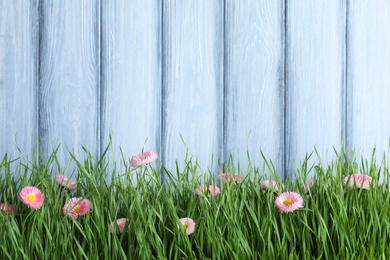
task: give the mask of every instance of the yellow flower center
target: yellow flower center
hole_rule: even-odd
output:
[[[146,158],[146,156],[142,155],[144,156],[140,156],[141,161],[142,160],[145,160]]]
[[[75,213],[79,213],[81,210],[80,206],[78,204],[75,208],[74,206],[74,209],[73,209]]]
[[[190,226],[186,223],[183,225],[185,230]]]
[[[36,200],[36,196],[34,194],[30,194],[27,196],[27,200],[32,203],[34,203]]]
[[[283,204],[287,206],[289,206],[294,203],[293,202],[290,198],[287,198],[287,199],[283,201]]]

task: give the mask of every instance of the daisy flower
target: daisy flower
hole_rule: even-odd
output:
[[[39,189],[35,187],[27,186],[22,189],[19,195],[19,197],[22,201],[25,204],[30,208],[34,209],[38,209],[41,208],[44,202],[44,195]]]
[[[121,218],[114,221],[109,225],[109,229],[111,233],[112,232],[116,231],[118,233],[122,233],[126,224],[126,222],[129,220],[126,218]]]
[[[63,208],[63,213],[75,219],[77,219],[79,215],[80,216],[85,215],[91,211],[91,204],[89,200],[80,197],[78,198],[72,198],[67,202]]]
[[[244,177],[243,175],[237,173],[233,175],[230,173],[222,173],[219,177],[218,175],[218,180],[223,181],[229,182],[234,181],[238,183],[241,183],[243,181]]]
[[[372,179],[370,176],[362,174],[355,174],[347,176],[346,176],[343,181],[343,185],[345,186],[347,185],[352,188],[356,186],[357,188],[366,189],[370,189],[370,184],[372,183]]]
[[[8,216],[10,216],[14,210],[13,206],[10,204],[4,203],[0,203],[0,212],[5,215]]]
[[[194,220],[193,220],[190,218],[181,218],[180,221],[182,225],[185,230],[187,235],[189,235],[193,233],[195,229],[195,224]]]
[[[220,194],[220,189],[218,187],[210,185],[211,186],[207,186],[201,185],[199,188],[195,189],[195,193],[198,195],[208,194],[207,195],[208,197],[212,196],[216,196]]]
[[[261,183],[261,188],[264,189],[270,190],[275,192],[279,192],[278,191],[283,189],[284,187],[284,185],[282,184],[279,185],[276,181],[272,180],[266,180]]]
[[[77,187],[77,183],[69,179],[65,176],[61,174],[62,175],[56,175],[55,179],[58,184],[67,188],[72,191],[76,189]]]
[[[298,209],[303,208],[303,203],[304,203],[303,199],[300,194],[299,194],[295,192],[285,192],[281,194],[275,199],[275,203],[279,211],[285,213],[292,212]]]
[[[147,151],[149,152],[144,152],[137,155],[134,155],[130,161],[132,166],[135,167],[141,166],[144,167],[149,164],[155,161],[158,157],[158,156],[156,153],[152,151]]]

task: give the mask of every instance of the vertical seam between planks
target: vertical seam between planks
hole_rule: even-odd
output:
[[[37,58],[36,62],[37,70],[37,76],[36,99],[36,109],[37,119],[36,117],[37,126],[36,124],[37,130],[38,139],[37,146],[37,153],[35,159],[39,166],[39,154],[41,150],[42,133],[41,129],[42,115],[41,117],[42,93],[42,86],[41,88],[42,82],[42,45],[43,31],[42,27],[43,23],[43,5],[41,1],[37,1],[38,5],[38,29],[37,52],[36,56]]]
[[[284,68],[283,73],[284,71],[283,88],[283,145],[282,150],[283,158],[282,167],[283,171],[282,176],[284,181],[286,181],[288,176],[287,172],[288,170],[288,157],[289,149],[287,149],[288,141],[288,135],[287,110],[288,95],[287,78],[288,74],[287,61],[287,56],[288,52],[287,45],[287,7],[287,0],[284,0],[283,13],[282,45],[283,51],[283,64]]]
[[[164,165],[165,155],[164,151],[165,143],[164,137],[165,125],[164,109],[165,89],[165,76],[166,70],[165,61],[166,63],[165,54],[165,32],[164,28],[165,24],[164,22],[165,18],[165,11],[164,13],[165,2],[166,1],[162,0],[160,7],[160,33],[161,33],[160,37],[160,41],[161,69],[160,74],[161,72],[160,93],[161,91],[160,98],[160,127],[159,132],[160,130],[159,136],[160,134],[159,146],[161,158],[161,164]],[[161,178],[162,183],[165,178],[165,171],[162,171]]]
[[[345,71],[344,102],[343,109],[344,109],[343,113],[344,118],[342,123],[344,124],[344,150],[350,148],[350,137],[348,136],[349,132],[349,118],[348,120],[349,114],[349,101],[348,96],[350,92],[349,89],[348,72],[349,74],[348,62],[349,64],[349,50],[348,52],[349,44],[349,36],[348,32],[349,28],[348,24],[349,20],[349,0],[347,0],[345,4],[345,44],[345,63],[344,61]]]
[[[96,136],[98,144],[96,148],[97,149],[96,153],[100,161],[101,155],[102,157],[103,145],[102,140],[104,140],[102,134],[103,136],[102,125],[102,117],[103,113],[102,112],[103,109],[102,104],[103,104],[102,97],[103,99],[102,92],[103,94],[102,88],[103,84],[102,83],[103,79],[102,70],[102,59],[103,55],[102,50],[102,27],[103,20],[102,11],[102,1],[98,1],[97,7],[98,13],[97,17],[98,21],[96,26],[98,26],[97,30],[98,34],[97,41],[97,49],[99,53],[97,57],[98,61],[97,60],[98,65],[97,74],[97,109],[96,107],[97,119],[97,132]]]
[[[222,101],[221,99],[222,106],[221,111],[222,109],[222,132],[221,149],[221,153],[222,171],[225,172],[224,166],[225,158],[225,150],[226,130],[226,126],[225,128],[226,122],[226,98],[225,96],[227,92],[226,90],[227,84],[227,77],[226,73],[227,67],[227,51],[226,44],[227,40],[226,35],[226,8],[227,2],[223,0],[222,17],[222,35],[222,50],[223,48],[222,57],[222,91]]]

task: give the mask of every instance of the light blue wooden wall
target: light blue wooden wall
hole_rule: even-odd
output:
[[[297,1],[267,0],[224,1],[220,0],[120,0],[114,1],[90,0],[48,1],[0,0],[0,152],[20,157],[19,148],[27,159],[38,140],[46,156],[59,144],[58,159],[65,164],[70,160],[68,149],[83,158],[82,144],[98,159],[112,134],[113,147],[110,159],[120,161],[120,147],[127,158],[143,150],[156,150],[167,168],[173,170],[177,159],[182,166],[186,150],[180,138],[181,133],[189,150],[198,160],[203,170],[216,168],[211,163],[212,156],[226,161],[231,154],[245,172],[248,164],[247,150],[254,165],[262,166],[260,150],[273,162],[280,175],[293,174],[296,165],[315,145],[325,162],[333,158],[333,147],[355,149],[363,156],[369,156],[375,145],[379,154],[388,150],[390,129],[390,2],[382,0],[301,0]]]

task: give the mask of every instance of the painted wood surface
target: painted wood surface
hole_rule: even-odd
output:
[[[0,126],[0,159],[6,153],[13,158],[23,157],[31,159],[31,154],[36,146],[37,133],[36,114],[37,105],[36,102],[37,60],[38,26],[38,1],[0,1]],[[19,149],[24,154],[19,154],[18,147]]]
[[[160,143],[161,123],[160,119],[161,109],[160,101],[161,97],[161,8],[160,1],[152,0],[146,1],[141,0],[137,1],[102,1],[102,82],[101,105],[102,125],[101,152],[107,146],[111,135],[114,155],[111,159],[119,164],[121,159],[120,148],[126,160],[133,155],[145,150],[154,150],[160,153]]]
[[[18,154],[17,146],[28,156],[34,148],[37,135],[46,156],[61,143],[57,158],[65,166],[70,158],[67,147],[83,160],[82,144],[98,159],[112,133],[114,160],[120,160],[119,147],[123,150],[126,160],[143,149],[156,150],[169,170],[174,171],[176,159],[182,167],[186,149],[197,158],[203,170],[215,170],[215,164],[211,166],[211,158],[226,161],[231,154],[245,172],[248,166],[247,149],[254,164],[261,167],[260,149],[274,163],[279,174],[294,174],[296,165],[315,145],[325,164],[333,155],[332,146],[339,148],[343,134],[347,148],[355,148],[367,158],[376,144],[379,155],[388,150],[390,133],[389,106],[390,88],[390,3],[380,0],[332,1],[256,1],[180,0],[84,1],[10,1],[0,0],[0,148],[2,153]],[[186,145],[182,144],[180,133]]]
[[[333,147],[339,150],[344,129],[344,125],[345,67],[345,49],[346,5],[344,1],[332,0],[309,1],[288,1],[287,8],[286,48],[287,56],[286,64],[287,92],[286,106],[287,111],[286,152],[287,168],[293,176],[295,167],[300,166],[300,160],[305,159],[305,154],[312,152],[315,145],[325,164],[334,158]],[[311,163],[317,163],[316,155],[314,154]]]
[[[181,134],[189,150],[199,161],[200,165],[204,171],[209,167],[214,168],[211,164],[211,155],[217,158],[221,156],[222,142],[222,104],[223,82],[222,72],[223,58],[223,8],[222,1],[214,0],[204,0],[172,1],[164,1],[163,10],[163,82],[162,105],[163,112],[162,147],[162,154],[163,160],[168,169],[175,169],[175,161],[178,160],[179,165],[183,166],[186,149],[181,140],[180,135]]]
[[[224,150],[225,160],[232,154],[235,164],[239,161],[245,173],[248,163],[247,150],[253,164],[257,166],[263,164],[260,152],[261,149],[266,157],[273,162],[278,173],[283,173],[284,144],[283,140],[284,132],[284,53],[283,49],[284,25],[283,19],[284,10],[282,1],[226,1],[225,14],[225,84],[224,103],[225,107],[224,114]]]
[[[350,1],[348,17],[348,98],[349,102],[348,113],[348,147],[358,150],[358,155],[362,155],[367,158],[371,156],[372,150],[376,145],[378,156],[377,161],[380,162],[384,151],[388,152],[390,133],[390,104],[389,100],[390,96],[390,1]]]
[[[45,155],[51,154],[52,150],[60,144],[61,146],[57,154],[59,161],[67,163],[69,159],[68,149],[76,155],[83,163],[84,153],[81,146],[85,146],[96,159],[99,153],[99,111],[98,107],[99,87],[99,66],[100,48],[99,44],[100,32],[100,10],[98,1],[83,1],[73,0],[71,1],[41,1],[42,7],[41,20],[40,70],[39,93],[39,137]]]

